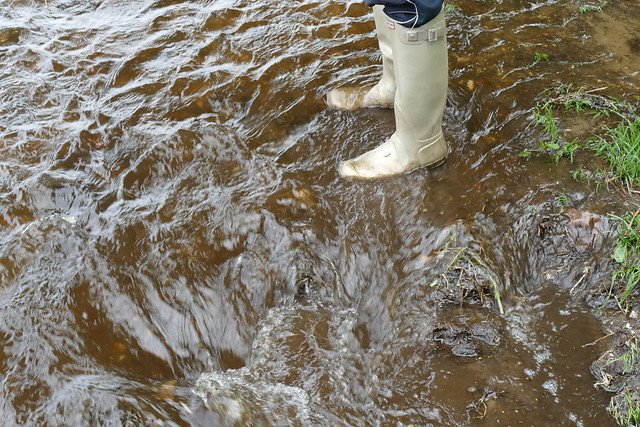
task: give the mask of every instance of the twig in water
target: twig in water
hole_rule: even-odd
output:
[[[582,92],[584,93],[592,93],[600,91],[607,89],[608,89],[608,86],[607,86],[599,88],[589,90],[587,91]]]
[[[582,345],[583,348],[594,345],[600,341],[615,335],[615,332],[613,332],[596,340],[590,343]]]
[[[577,282],[572,288],[570,291],[570,294],[573,295],[574,291],[582,282],[587,276],[591,270],[587,267],[586,266],[583,270],[583,274],[579,280]]]

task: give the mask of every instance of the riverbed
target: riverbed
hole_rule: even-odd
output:
[[[0,5],[0,412],[9,424],[44,425],[555,425],[613,425],[605,409],[611,395],[594,387],[589,367],[602,351],[607,332],[579,292],[605,278],[610,261],[607,214],[623,208],[622,196],[574,181],[571,168],[541,155],[523,159],[517,153],[538,145],[540,131],[531,125],[532,110],[552,85],[573,83],[623,98],[639,93],[640,4],[610,4],[600,13],[579,13],[577,2],[457,0],[448,12],[450,81],[443,128],[452,150],[445,165],[375,182],[348,181],[337,176],[336,164],[378,145],[395,130],[392,110],[344,112],[326,109],[325,93],[335,86],[376,83],[381,71],[370,9],[358,1],[138,0],[10,0]],[[569,214],[557,199],[561,193],[571,201]],[[548,60],[534,61],[536,51],[548,54]]]

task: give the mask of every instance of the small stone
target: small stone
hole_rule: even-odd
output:
[[[484,342],[492,346],[497,346],[500,342],[500,334],[495,326],[494,326],[489,322],[482,322],[473,325],[470,329],[470,333],[472,337],[476,339]]]

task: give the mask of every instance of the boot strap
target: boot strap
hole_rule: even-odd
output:
[[[447,32],[447,28],[443,26],[443,27],[428,29],[430,30],[414,30],[410,29],[406,31],[406,37],[405,41],[408,43],[413,43],[425,41],[434,42],[446,36]]]

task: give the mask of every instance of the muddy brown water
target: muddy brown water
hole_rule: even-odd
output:
[[[516,153],[536,146],[540,134],[528,125],[532,109],[546,87],[559,83],[579,83],[623,97],[639,90],[637,48],[640,8],[637,1],[610,5],[603,14],[579,14],[573,2],[457,1],[458,10],[449,13],[450,91],[444,125],[453,153],[443,167],[371,184],[338,179],[335,164],[382,142],[394,129],[391,111],[336,112],[325,109],[322,96],[334,85],[374,83],[380,71],[370,10],[356,1],[253,1],[94,0],[6,1],[0,5],[0,413],[7,424],[92,425],[188,424],[363,425],[611,425],[605,407],[610,396],[594,388],[588,367],[601,351],[599,344],[584,346],[607,333],[588,308],[571,291],[584,268],[598,267],[607,253],[581,255],[570,264],[557,261],[563,252],[535,243],[541,218],[561,212],[555,198],[565,192],[575,208],[603,214],[619,207],[618,197],[572,181],[569,168],[542,157],[521,160]],[[436,297],[443,269],[435,255],[449,243],[479,247],[487,268],[498,280],[506,313],[500,316],[495,304],[447,304]],[[549,52],[550,62],[532,64],[535,51]]]

